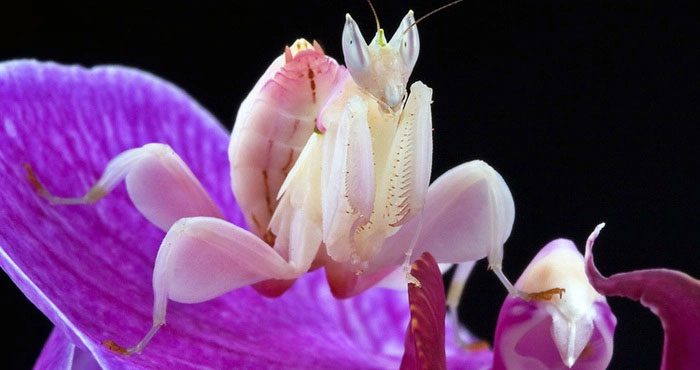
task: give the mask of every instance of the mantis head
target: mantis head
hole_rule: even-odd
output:
[[[356,22],[347,13],[342,40],[343,52],[346,66],[356,84],[387,105],[394,111],[400,108],[406,96],[406,88],[410,75],[418,57],[420,44],[413,11],[409,11],[388,43],[386,40],[384,30],[379,27],[375,36],[368,46],[362,35]]]

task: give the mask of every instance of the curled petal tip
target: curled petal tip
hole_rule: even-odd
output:
[[[597,225],[594,230],[588,238],[586,244],[586,256],[588,256],[592,251],[592,247],[600,233],[605,226],[606,225],[604,222]]]
[[[700,281],[682,272],[666,269],[650,269],[619,273],[606,278],[601,275],[593,261],[592,247],[603,223],[594,230],[589,238],[586,248],[586,273],[592,286],[600,293],[607,296],[620,296],[635,300],[647,307],[661,320],[664,331],[664,344],[661,369],[695,369],[700,361],[700,352],[695,350],[700,339]]]

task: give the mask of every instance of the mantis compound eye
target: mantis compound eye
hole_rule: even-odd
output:
[[[416,23],[412,9],[406,15],[392,37],[389,43],[394,49],[398,49],[406,71],[409,76],[412,71],[418,58],[420,47],[420,42]]]
[[[346,20],[343,32],[342,43],[343,52],[345,63],[347,67],[354,79],[361,75],[366,74],[370,64],[370,60],[368,46],[357,24],[348,13],[346,16]]]

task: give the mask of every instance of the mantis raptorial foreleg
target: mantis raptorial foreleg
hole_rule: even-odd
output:
[[[114,157],[107,165],[101,177],[86,194],[80,197],[59,197],[49,192],[38,179],[29,165],[24,166],[28,172],[29,180],[39,194],[54,204],[92,204],[101,199],[114,189],[122,180],[126,181],[127,191],[137,209],[151,222],[166,232],[177,220],[184,217],[201,216],[222,217],[219,209],[185,163],[168,145],[152,143],[139,148],[127,150]]]

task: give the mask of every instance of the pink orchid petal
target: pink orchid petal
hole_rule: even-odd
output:
[[[401,370],[418,369],[432,369],[437,370],[446,369],[445,346],[445,296],[442,275],[434,258],[426,251],[412,264],[411,275],[420,282],[420,287],[409,283],[408,290],[411,317],[407,330],[405,349],[401,365]]]
[[[151,142],[168,143],[182,158],[230,221],[241,225],[243,219],[228,188],[227,133],[214,118],[179,89],[144,72],[118,67],[82,68],[27,61],[0,64],[0,173],[4,174],[0,194],[0,265],[31,301],[58,327],[37,364],[65,363],[68,350],[83,354],[103,368],[241,368],[292,369],[345,368],[350,369],[397,368],[403,352],[405,331],[409,316],[405,293],[373,288],[355,299],[334,300],[321,270],[305,276],[280,299],[263,298],[251,288],[243,288],[201,305],[170,304],[167,324],[140,355],[126,357],[110,352],[100,343],[109,338],[126,345],[135,343],[150,326],[153,297],[151,279],[155,256],[164,234],[136,211],[122,186],[97,204],[88,206],[53,206],[37,195],[27,181],[22,165],[29,162],[51,192],[68,196],[82,193],[98,178],[107,162],[121,151]],[[447,343],[448,363],[468,362],[473,356]]]
[[[586,271],[591,284],[599,293],[608,296],[622,296],[638,301],[658,316],[664,329],[664,343],[661,370],[670,369],[697,369],[700,363],[700,352],[697,348],[700,341],[700,281],[682,272],[666,269],[649,269],[615,274],[606,278],[599,272],[593,260],[593,245],[604,224],[600,224],[594,231],[587,242],[585,255]]]

